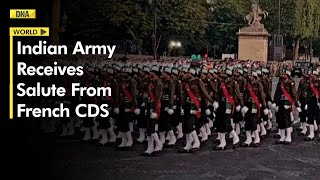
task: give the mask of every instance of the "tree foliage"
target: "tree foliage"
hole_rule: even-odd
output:
[[[251,12],[251,2],[248,0],[92,0],[88,1],[74,0],[67,0],[67,10],[69,21],[68,29],[71,29],[75,37],[84,36],[88,38],[104,39],[106,31],[110,31],[115,35],[114,39],[121,37],[128,40],[132,40],[140,54],[144,48],[151,52],[153,43],[155,28],[156,30],[156,51],[159,47],[159,52],[166,51],[170,40],[177,40],[181,41],[187,54],[204,52],[207,47],[212,57],[214,48],[218,54],[230,52],[234,54],[237,50],[237,33],[240,28],[247,25],[243,17]],[[284,35],[287,45],[291,45],[295,41],[297,51],[299,50],[300,42],[319,41],[320,33],[320,0],[281,0],[280,34]],[[278,23],[279,17],[278,0],[259,0],[261,7],[269,12],[269,16],[263,22],[270,34],[278,34]]]

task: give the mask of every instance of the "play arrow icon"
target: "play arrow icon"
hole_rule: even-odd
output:
[[[45,34],[47,32],[45,30],[41,29],[40,32],[41,35]]]

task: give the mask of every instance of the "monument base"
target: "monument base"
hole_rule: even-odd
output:
[[[268,55],[268,39],[269,35],[268,31],[264,28],[264,25],[260,24],[260,25],[244,27],[240,29],[238,33],[237,32],[239,42],[238,43],[238,59],[245,60],[266,61],[267,61]]]

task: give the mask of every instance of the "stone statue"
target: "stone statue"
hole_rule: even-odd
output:
[[[249,14],[245,16],[245,20],[248,21],[248,25],[253,26],[259,26],[261,23],[260,22],[262,19],[267,17],[268,16],[268,12],[264,10],[261,9],[256,1],[253,1],[251,6],[252,12]],[[262,14],[263,16],[263,17],[261,16]]]

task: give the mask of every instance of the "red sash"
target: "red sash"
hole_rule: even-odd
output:
[[[312,82],[310,82],[310,86],[312,90],[316,96],[317,100],[319,97],[319,92],[314,86]]]
[[[122,85],[122,87],[123,91],[126,97],[132,102],[133,102],[133,98],[129,91],[128,90],[124,82]],[[134,108],[133,106],[131,109],[131,113],[134,109]]]
[[[127,89],[125,83],[123,83],[122,88],[125,95],[132,103],[133,101],[133,97],[132,96]]]
[[[258,99],[258,98],[254,92],[252,87],[250,83],[247,84],[247,85],[250,95],[251,96],[253,100],[256,105],[258,112],[258,116],[260,113],[260,103]]]
[[[232,114],[234,111],[235,101],[234,100],[230,95],[228,91],[224,82],[222,82],[221,85],[225,98],[226,96],[227,101],[231,103],[232,107]]]
[[[199,118],[201,117],[200,108],[200,104],[198,100],[194,94],[190,89],[190,85],[187,83],[185,86],[186,89],[189,96],[194,103],[197,109],[196,112],[197,110],[196,115],[196,117]]]
[[[152,91],[154,87],[153,87],[152,83],[149,83],[148,88],[148,92],[151,99],[155,104],[157,109],[156,114],[157,112],[157,119],[159,118],[160,114],[161,105],[160,101],[157,101],[156,97]]]
[[[288,100],[290,103],[292,108],[294,102],[290,95],[287,91],[284,86],[284,85],[283,81],[280,86],[282,91],[284,95]]]

